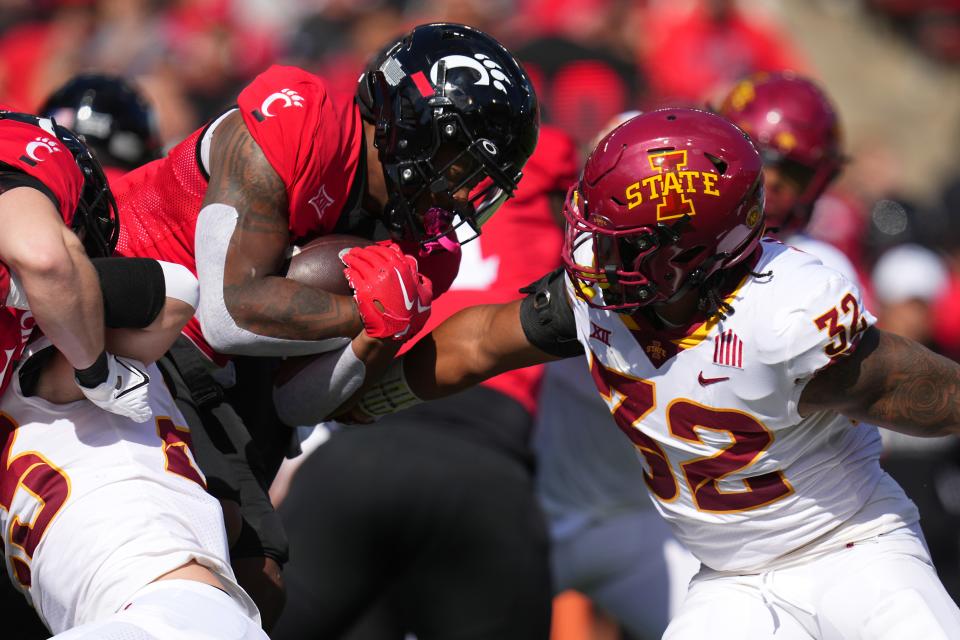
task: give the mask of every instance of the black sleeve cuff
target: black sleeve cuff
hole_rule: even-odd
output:
[[[143,328],[150,325],[156,318],[162,309],[165,301],[165,283],[163,271],[158,262],[154,259],[110,257],[93,259],[92,262],[99,276],[105,311],[105,326],[112,328]]]
[[[20,187],[28,187],[36,189],[48,197],[59,212],[60,204],[52,191],[42,182],[38,179],[23,172],[0,163],[0,193],[2,193]]]

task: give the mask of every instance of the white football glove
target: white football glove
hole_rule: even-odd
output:
[[[145,422],[151,418],[152,412],[148,399],[148,386],[150,379],[144,364],[134,359],[115,356],[107,352],[108,372],[106,380],[96,387],[88,388],[78,384],[83,394],[94,404],[107,411],[130,419],[139,423]]]

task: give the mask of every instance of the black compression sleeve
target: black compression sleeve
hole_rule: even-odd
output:
[[[91,260],[99,276],[105,311],[105,326],[112,328],[143,328],[151,324],[162,310],[165,300],[165,281],[163,271],[156,260],[143,258],[130,258],[110,257]]]
[[[531,344],[548,354],[563,358],[579,356],[583,354],[583,348],[577,338],[576,324],[573,311],[567,299],[565,283],[565,274],[562,268],[554,271],[519,291],[529,294],[521,302],[520,317],[523,330]]]

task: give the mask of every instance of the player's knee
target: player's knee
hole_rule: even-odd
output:
[[[283,610],[286,600],[286,592],[282,574],[282,566],[271,557],[254,557],[238,558],[232,561],[232,565],[239,584],[254,601],[260,611],[263,628],[268,631],[274,626]]]

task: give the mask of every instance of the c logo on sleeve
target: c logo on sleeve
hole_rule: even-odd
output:
[[[31,166],[35,166],[54,153],[57,153],[61,151],[57,140],[44,136],[38,136],[32,141],[27,143],[25,150],[25,154],[20,157],[20,160]]]
[[[266,97],[261,104],[260,108],[252,110],[252,115],[261,123],[267,118],[276,116],[278,114],[269,112],[271,108],[277,101],[282,103],[279,108],[296,107],[303,107],[304,99],[298,92],[288,88],[283,88],[279,92],[275,92]]]

